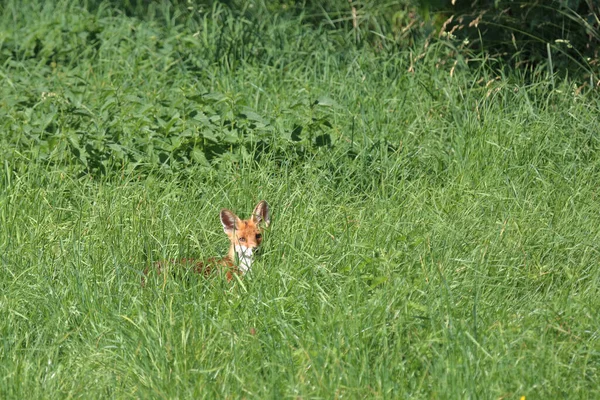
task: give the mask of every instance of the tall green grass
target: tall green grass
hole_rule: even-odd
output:
[[[129,17],[108,5],[89,10],[71,2],[21,5],[7,1],[2,10],[1,119],[0,236],[0,397],[5,398],[132,398],[521,398],[596,398],[600,393],[600,302],[598,182],[600,175],[599,99],[596,92],[579,90],[575,81],[544,79],[526,83],[517,73],[503,75],[485,67],[440,61],[449,56],[447,43],[395,51],[356,45],[342,32],[324,31],[296,20],[266,16],[263,25],[245,24],[219,5],[194,18],[163,3],[145,17]],[[229,245],[218,220],[219,209],[227,207],[246,217],[260,198],[270,201],[273,221],[251,275],[235,283],[189,274],[152,276],[145,288],[140,285],[141,271],[155,260],[223,255]]]

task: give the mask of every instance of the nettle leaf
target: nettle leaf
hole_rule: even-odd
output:
[[[46,130],[55,119],[56,115],[56,112],[51,112],[43,116],[33,124],[39,126],[41,130]]]
[[[386,276],[381,276],[377,277],[373,277],[372,279],[370,279],[369,289],[372,290],[379,286],[388,281],[388,277]]]
[[[318,99],[311,105],[315,106],[316,105],[328,107],[339,107],[338,103],[336,102],[332,99],[328,97],[322,97]]]
[[[74,133],[70,133],[67,137],[71,145],[71,150],[76,159],[78,159],[83,165],[87,167],[88,165],[87,152],[80,145],[79,136]]]
[[[228,151],[228,152],[223,153],[219,158],[220,163],[221,162],[230,163],[236,163],[240,161],[240,155]]]
[[[325,126],[329,128],[330,128],[334,127],[332,125],[326,117],[323,117],[319,118],[313,118],[312,121],[313,126],[317,127],[318,126]]]
[[[84,108],[77,108],[72,111],[71,110],[72,115],[76,115],[89,117],[93,117],[93,114],[88,110]]]
[[[238,131],[234,129],[235,130],[225,130],[225,133],[223,137],[224,141],[228,143],[238,143],[239,141],[239,135]]]
[[[194,130],[190,128],[188,128],[184,130],[179,134],[180,137],[185,138],[191,138],[195,136],[194,134]]]
[[[158,123],[158,127],[162,128],[164,130],[167,125],[167,122],[161,118],[160,117],[156,117],[156,122]]]
[[[111,143],[106,146],[111,149],[115,155],[117,155],[120,159],[124,158],[125,152],[124,154],[123,148],[122,146],[116,143]]]
[[[197,111],[195,117],[194,115],[193,120],[199,121],[204,124],[209,124],[211,121],[207,115],[202,111]]]
[[[244,108],[240,114],[242,117],[248,119],[248,120],[257,122],[265,126],[269,125],[269,121],[262,116],[252,110],[248,108]]]
[[[67,138],[70,143],[73,147],[80,148],[80,136],[77,134],[73,132],[72,132],[68,134],[67,133]]]
[[[40,140],[38,145],[37,148],[40,158],[45,159],[48,154],[50,151],[50,146],[48,142],[44,140]]]
[[[172,151],[180,147],[182,142],[182,140],[181,136],[174,136],[170,138]]]
[[[288,110],[293,110],[299,108],[308,106],[308,103],[305,101],[301,100],[291,104],[288,108]],[[286,110],[283,111],[286,112]],[[316,102],[315,103],[316,105]]]
[[[193,102],[200,104],[205,104],[204,96],[202,95],[189,95],[191,96],[186,96],[187,99]]]
[[[252,158],[251,155],[244,146],[241,146],[240,148],[240,152],[241,158],[245,161],[247,161],[251,159]]]
[[[144,104],[133,114],[136,119],[142,119],[147,121],[148,119],[148,111],[153,108],[153,104]]]
[[[61,138],[59,135],[53,135],[48,137],[47,142],[49,146],[50,149],[53,150],[57,147],[60,142]]]
[[[170,133],[172,128],[179,122],[181,122],[182,121],[178,118],[173,118],[164,126],[164,130],[165,134],[166,134]]]
[[[123,97],[124,102],[126,103],[130,103],[145,104],[146,102],[146,100],[136,95],[128,94]]]
[[[204,138],[214,142],[218,142],[218,138],[215,134],[214,130],[210,128],[205,128],[200,131],[201,136]]]
[[[200,149],[196,147],[194,147],[191,152],[191,159],[201,165],[207,166],[211,166],[207,159],[205,153]]]
[[[229,98],[223,94],[218,92],[214,92],[212,93],[206,94],[202,96],[204,100],[205,100],[212,103],[219,103],[227,100]]]
[[[113,96],[108,96],[103,104],[100,108],[101,111],[103,112],[107,110],[113,105],[117,103],[117,98]]]

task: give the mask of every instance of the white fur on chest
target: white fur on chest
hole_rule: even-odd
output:
[[[252,261],[253,249],[245,246],[239,245],[235,245],[235,250],[237,255],[239,266],[238,264],[239,270],[243,273],[241,274],[245,274],[251,269]]]

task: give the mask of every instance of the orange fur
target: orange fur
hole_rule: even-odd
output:
[[[235,275],[243,276],[250,268],[254,251],[262,244],[262,235],[264,227],[268,227],[270,220],[269,204],[263,200],[256,205],[250,218],[242,220],[229,210],[225,209],[221,210],[220,217],[223,228],[230,241],[228,255],[220,259],[212,257],[204,262],[189,258],[157,262],[155,265],[157,273],[161,273],[165,266],[169,264],[180,265],[191,268],[196,273],[200,273],[208,277],[216,270],[224,274],[229,283]],[[142,285],[144,285],[149,268],[146,268],[142,279]]]

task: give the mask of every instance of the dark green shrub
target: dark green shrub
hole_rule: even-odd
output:
[[[536,68],[540,66],[548,67],[552,71],[582,72],[596,81],[599,58],[598,50],[600,43],[600,5],[589,0],[555,0],[544,2],[522,2],[510,0],[485,0],[461,1],[450,0],[442,2],[423,1],[423,3],[436,3],[434,9],[448,18],[439,29],[441,35],[449,35],[463,41],[467,40],[472,51],[478,54],[485,52],[492,58],[511,61],[508,65],[514,68]]]

